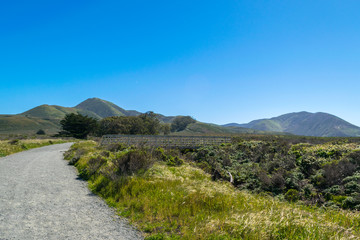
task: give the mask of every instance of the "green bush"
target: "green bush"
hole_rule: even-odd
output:
[[[299,201],[300,195],[299,191],[295,190],[297,189],[291,189],[289,190],[288,190],[284,196],[285,199],[290,202],[296,202],[298,199]]]
[[[44,130],[40,129],[35,133],[38,135],[45,135],[46,134]]]
[[[356,198],[352,197],[347,197],[344,201],[343,199],[342,206],[343,208],[348,209],[355,209],[355,205],[356,207],[359,203],[359,202]]]
[[[360,184],[358,182],[354,181],[349,181],[351,182],[347,182],[344,186],[345,190],[345,193],[351,195],[349,194],[356,193],[360,193]]]
[[[134,174],[140,171],[143,171],[147,169],[152,165],[154,161],[149,152],[143,149],[132,149],[121,153],[120,151],[120,154],[114,159],[112,159],[112,163],[113,163],[115,167],[115,171],[116,175],[121,176],[125,176]]]

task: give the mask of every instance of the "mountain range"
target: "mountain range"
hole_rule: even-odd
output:
[[[99,120],[111,116],[136,116],[142,113],[134,110],[126,110],[110,102],[97,98],[90,98],[73,107],[65,107],[54,105],[48,105],[44,104],[17,115],[0,115],[0,133],[30,134],[35,132],[40,129],[44,129],[46,133],[53,134],[58,132],[60,128],[60,120],[64,118],[66,114],[74,113],[78,113],[92,117]],[[161,114],[159,118],[165,118]]]
[[[319,112],[317,113],[311,113],[303,111],[304,112],[299,112],[286,114],[276,117],[268,119],[263,119],[255,120],[245,124],[230,123],[222,126],[229,127],[241,127],[248,128],[256,130],[266,131],[285,132],[297,135],[311,136],[332,137],[352,137],[350,136],[359,137],[360,135],[360,128],[354,125],[349,123],[342,119],[336,116],[326,113]]]
[[[246,124],[242,124],[232,123],[224,125],[219,125],[208,123],[197,122],[189,125],[185,130],[176,134],[232,134],[290,134],[310,136],[360,136],[360,128],[345,121],[333,115],[325,113],[316,113],[301,112],[297,113],[291,113],[269,119],[264,119],[256,120]],[[134,110],[126,110],[113,103],[97,98],[90,98],[73,107],[65,107],[54,105],[41,105],[22,113],[14,115],[0,115],[0,134],[34,134],[41,128],[48,134],[56,134],[60,129],[60,120],[64,118],[66,114],[73,113],[78,113],[92,117],[99,120],[111,116],[136,116],[142,113]],[[169,123],[176,117],[157,114],[160,122]]]

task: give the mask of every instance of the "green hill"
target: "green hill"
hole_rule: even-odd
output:
[[[360,128],[349,123],[335,116],[325,113],[316,113],[300,112],[298,113],[292,113],[269,119],[264,119],[256,120],[246,124],[239,124],[233,123],[221,126],[220,125],[198,122],[190,125],[184,130],[176,134],[237,134],[291,134],[309,136],[314,136],[331,137],[335,136],[339,137],[360,136]],[[108,101],[97,98],[90,98],[73,107],[65,107],[54,105],[43,105],[39,106],[17,115],[0,115],[0,133],[6,134],[17,133],[23,133],[27,134],[34,133],[41,129],[45,130],[48,133],[57,133],[60,129],[60,120],[64,118],[66,114],[73,113],[80,113],[94,118],[99,120],[100,119],[112,116],[138,116],[140,112],[133,110],[126,110]],[[159,121],[170,124],[175,117],[158,114]]]
[[[28,117],[38,118],[45,119],[61,119],[67,114],[72,113],[76,113],[77,111],[76,109],[72,108],[68,108],[59,106],[51,105],[43,105],[36,107],[25,112],[21,114],[20,115]]]
[[[257,130],[266,131],[271,131],[286,132],[298,135],[310,136],[333,137],[356,137],[360,136],[360,128],[356,126],[351,124],[340,118],[330,114],[324,113],[320,113],[299,112],[295,113],[291,113],[283,115],[269,119],[265,119],[255,120],[249,123],[245,124],[234,124],[234,123],[225,125],[223,126],[230,127],[235,127],[233,126],[249,128]]]
[[[60,120],[64,118],[66,114],[75,113],[79,113],[99,120],[100,119],[111,116],[136,116],[142,113],[134,110],[126,110],[110,102],[97,98],[90,98],[73,107],[65,107],[54,105],[46,105],[46,104],[38,106],[18,115],[0,115],[0,134],[10,134],[14,133],[19,134],[35,134],[39,129],[43,129],[47,133],[51,134],[56,133],[60,130]],[[160,121],[165,122],[171,122],[174,117],[169,117],[159,114]]]
[[[0,134],[32,134],[36,133],[39,129],[43,129],[47,134],[53,134],[57,132],[59,128],[59,126],[57,122],[53,120],[47,120],[39,118],[33,118],[20,115],[0,115]]]
[[[132,110],[128,111],[110,102],[97,98],[89,98],[76,106],[75,109],[81,110],[94,113],[100,118],[104,118],[112,116],[136,116],[141,114],[142,113]]]

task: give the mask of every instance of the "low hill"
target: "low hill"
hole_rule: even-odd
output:
[[[70,108],[53,105],[42,105],[37,107],[36,107],[25,112],[21,114],[20,115],[28,117],[38,118],[45,119],[60,119],[64,118],[65,115],[71,113],[77,113],[77,110],[73,108]]]
[[[59,128],[58,122],[51,120],[47,120],[39,118],[33,118],[20,115],[0,115],[0,134],[35,134],[38,130],[42,129],[49,134],[53,134],[57,132]]]
[[[319,113],[300,112],[295,113],[291,113],[268,119],[255,120],[249,123],[245,124],[238,124],[234,123],[223,125],[226,127],[241,127],[264,131],[287,132],[292,134],[308,136],[333,137],[356,137],[360,136],[360,128],[352,124],[351,124],[340,118],[331,114],[318,112]]]

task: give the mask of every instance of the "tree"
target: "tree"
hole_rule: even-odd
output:
[[[143,135],[144,134],[156,135],[159,134],[160,130],[161,127],[160,122],[157,116],[154,112],[150,111],[140,115],[139,114],[139,118],[143,121],[144,131]]]
[[[195,119],[189,116],[179,116],[175,118],[171,124],[171,130],[172,132],[176,132],[180,131],[185,130],[188,125],[192,123],[195,123],[196,121]]]
[[[99,136],[109,134],[129,134],[134,135],[138,134],[149,135],[156,135],[166,130],[162,126],[156,114],[152,112],[148,112],[137,116],[125,116],[109,117],[102,119],[99,123],[98,134]]]
[[[167,123],[165,123],[161,125],[161,129],[164,135],[166,135],[170,134],[171,130],[171,125]]]
[[[39,129],[36,133],[38,135],[45,135],[46,134],[44,130],[43,129]]]
[[[76,137],[74,138],[85,139],[88,135],[89,133],[93,132],[96,128],[97,124],[97,120],[93,118],[79,114],[80,113],[76,114],[72,113],[66,115],[63,120],[60,121],[61,126],[63,130],[58,134],[62,136]]]

